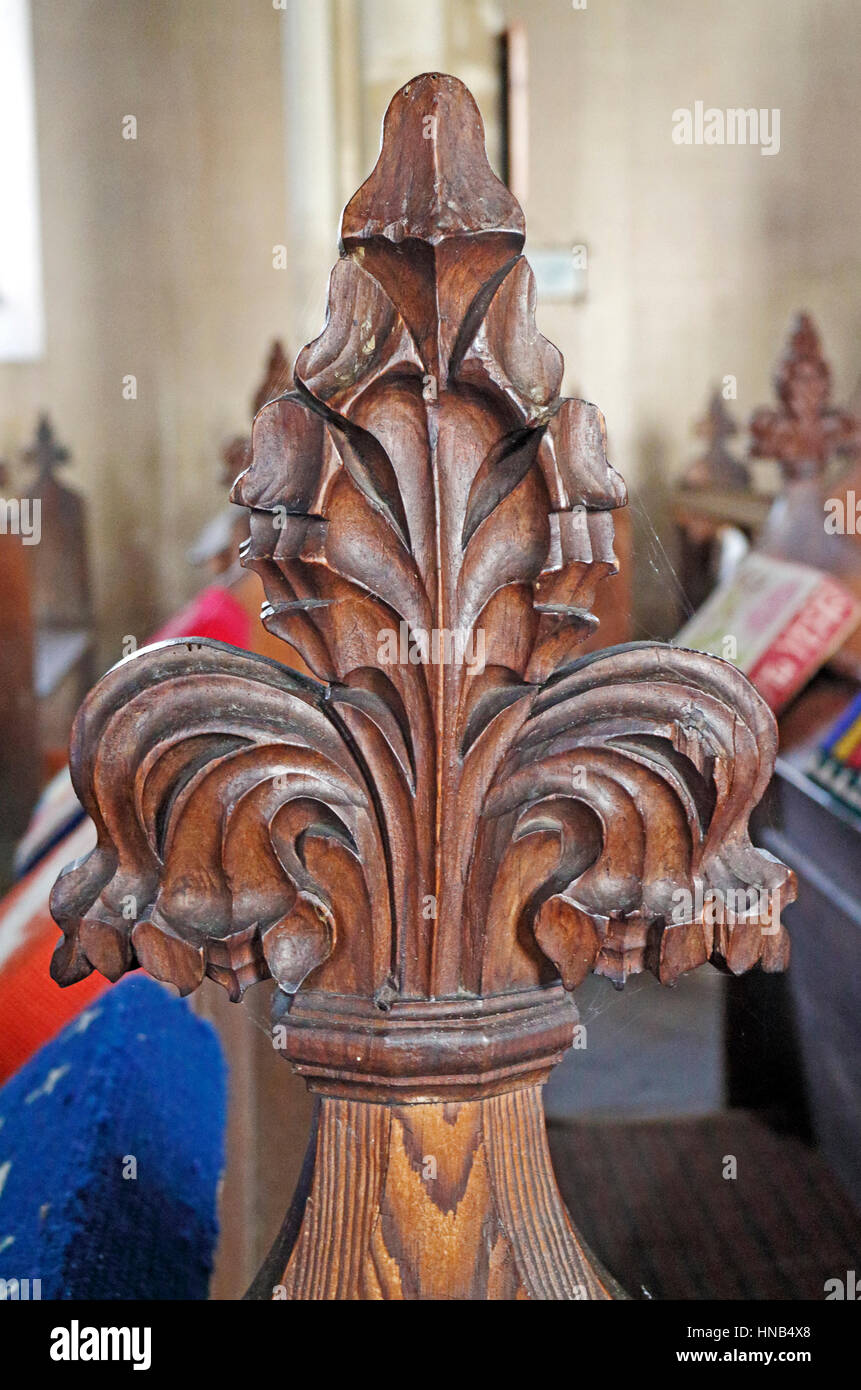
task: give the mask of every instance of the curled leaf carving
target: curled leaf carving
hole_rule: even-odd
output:
[[[70,866],[54,887],[52,909],[65,930],[52,967],[56,978],[66,984],[97,968],[111,979],[138,965],[189,992],[208,974],[238,999],[248,984],[272,976],[291,993],[340,946],[341,966],[358,990],[377,988],[387,976],[388,900],[383,856],[363,774],[321,688],[277,664],[209,641],[173,641],[142,650],[108,672],[82,708],[73,731],[73,768],[77,792],[98,827],[98,846],[82,864]]]
[[[734,667],[691,651],[635,643],[586,658],[538,694],[490,788],[472,872],[471,898],[476,907],[490,898],[481,988],[499,988],[500,976],[511,979],[519,953],[527,973],[532,959],[517,939],[527,919],[540,946],[572,989],[592,968],[621,984],[627,976],[647,967],[666,983],[708,958],[737,972],[761,960],[767,970],[784,968],[788,944],[779,913],[793,893],[789,870],[749,842],[748,811],[765,789],[776,748],[776,728],[769,710]]]
[[[777,969],[787,955],[783,928],[765,928],[755,907],[730,924],[713,920],[696,897],[765,891],[780,907],[793,891],[787,870],[749,844],[746,820],[768,781],[775,751],[774,722],[757,694],[733,668],[699,655],[641,643],[577,662],[577,646],[596,624],[591,612],[596,586],[615,574],[612,511],[625,502],[624,484],[609,462],[603,417],[593,404],[561,397],[562,356],[538,331],[521,209],[486,164],[479,111],[460,82],[434,73],[405,86],[389,107],[378,166],[346,208],[324,331],[298,355],[291,389],[264,404],[254,421],[252,457],[231,495],[250,512],[243,561],[263,578],[266,626],[300,651],[315,681],[211,643],[185,643],[145,650],[108,674],[87,701],[74,732],[73,768],[79,793],[100,831],[97,851],[58,882],[53,908],[65,931],[54,972],[68,982],[94,966],[113,978],[138,963],[190,990],[208,973],[238,996],[249,982],[272,975],[288,994],[302,989],[390,1002],[464,998],[580,981],[593,968],[618,982],[646,967],[666,981],[708,958],[736,971],[758,960]]]

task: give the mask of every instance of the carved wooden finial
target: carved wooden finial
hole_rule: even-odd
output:
[[[293,383],[292,369],[281,339],[274,339],[266,365],[265,375],[254,397],[252,413],[253,417],[270,401],[290,389]]]
[[[271,347],[263,378],[253,397],[251,414],[252,420],[264,405],[290,389],[293,383],[292,369],[281,339],[275,339]],[[229,439],[222,447],[222,483],[229,488],[239,474],[248,466],[251,460],[251,437],[247,434],[240,434]]]
[[[643,968],[668,981],[709,958],[734,971],[783,966],[787,945],[778,910],[792,892],[788,870],[750,844],[746,821],[769,779],[777,743],[773,717],[736,668],[698,653],[639,643],[576,660],[596,583],[614,570],[612,510],[625,501],[624,486],[606,459],[604,421],[594,405],[559,397],[563,360],[534,324],[535,292],[519,206],[487,166],[476,103],[456,79],[431,73],[406,85],[391,102],[377,168],[346,208],[325,329],[297,358],[295,389],[264,406],[254,422],[253,461],[233,490],[251,516],[244,561],[263,577],[267,627],[299,650],[318,680],[206,640],[160,644],[120,663],[94,688],[75,725],[71,760],[76,789],[98,828],[98,849],[58,880],[51,905],[64,933],[52,970],[66,984],[97,968],[113,980],[138,964],[187,993],[209,975],[238,998],[250,983],[274,976],[285,1054],[322,1097],[305,1187],[253,1291],[299,1297],[609,1297],[618,1291],[580,1242],[554,1186],[538,1087],[570,1044],[577,1013],[569,992],[593,969],[619,983]]]
[[[801,312],[795,321],[786,350],[778,366],[775,378],[775,388],[779,401],[778,409],[759,408],[751,418],[752,458],[776,459],[788,480],[824,474],[829,461],[836,455],[857,448],[861,439],[861,419],[852,413],[835,408],[830,404],[831,372],[822,350],[819,335],[809,315]]]
[[[694,433],[706,441],[706,447],[702,455],[686,468],[683,477],[683,485],[692,488],[747,488],[750,480],[748,469],[731,452],[727,446],[727,441],[738,432],[738,427],[728,410],[721,391],[717,388],[711,395],[706,414],[694,427]]]
[[[23,458],[36,472],[24,495],[39,502],[42,542],[34,548],[32,559],[33,615],[39,631],[87,629],[93,621],[87,558],[86,507],[80,494],[60,480],[57,470],[71,459],[70,451],[58,442],[50,417],[43,412],[39,417],[32,444],[22,451]],[[90,683],[88,678],[77,694]]]
[[[41,481],[52,476],[58,466],[67,462],[70,457],[68,449],[58,443],[49,416],[45,412],[39,416],[33,443],[23,451],[22,456],[26,462],[34,465],[37,471],[37,476]]]

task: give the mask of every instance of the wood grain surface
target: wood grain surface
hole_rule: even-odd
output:
[[[560,397],[562,356],[538,331],[522,210],[487,165],[479,110],[457,79],[425,73],[394,95],[376,168],[345,210],[325,329],[297,357],[293,386],[256,414],[251,461],[232,493],[251,512],[244,562],[263,579],[267,628],[299,651],[314,678],[211,642],[191,640],[150,647],[112,669],[86,700],[72,736],[74,784],[100,832],[97,850],[57,881],[52,908],[64,931],[53,972],[64,983],[97,968],[113,979],[137,964],[188,993],[209,975],[238,1000],[253,981],[277,981],[272,1038],[322,1098],[303,1182],[277,1248],[254,1287],[256,1296],[302,1298],[593,1298],[617,1292],[581,1245],[560,1202],[547,1155],[538,1088],[571,1041],[578,1016],[570,993],[592,969],[619,983],[646,968],[666,982],[710,958],[727,970],[783,968],[788,945],[778,919],[757,907],[763,892],[778,906],[793,894],[789,871],[750,844],[746,821],[769,780],[776,744],[773,716],[735,668],[701,654],[641,643],[577,657],[577,646],[596,628],[590,609],[597,584],[615,572],[612,514],[626,494],[606,455],[604,422],[595,405]],[[712,898],[751,889],[753,905],[732,922],[703,911],[701,888]]]

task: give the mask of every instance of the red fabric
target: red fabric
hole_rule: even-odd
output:
[[[150,640],[154,642],[173,638],[192,637],[205,637],[244,649],[248,649],[251,633],[250,616],[232,595],[223,587],[213,586],[204,590],[183,609],[159,629]]]
[[[49,975],[50,960],[58,938],[57,927],[49,915],[33,925],[26,951],[20,952],[0,974],[0,1015],[3,1019],[3,1032],[0,1047],[0,1085],[13,1074],[47,1041],[54,1037],[92,1001],[110,987],[108,981],[96,971],[83,981],[62,990]]]
[[[30,1057],[110,985],[97,971],[76,985],[61,990],[49,976],[50,958],[59,934],[48,910],[49,893],[55,879],[70,861],[82,855],[96,842],[91,823],[79,824],[0,901],[0,1044],[0,1083],[12,1074]],[[249,614],[225,588],[211,585],[153,635],[151,641],[185,637],[205,637],[246,649],[250,646],[251,622]],[[74,805],[71,785],[67,794]]]
[[[7,894],[0,905],[0,1018],[3,1024],[0,1034],[0,1084],[11,1075],[37,1050],[110,986],[108,981],[96,972],[77,984],[62,990],[49,976],[50,958],[60,934],[48,910],[48,898],[53,882],[66,864],[89,850],[95,842],[95,832],[89,820],[76,828]]]

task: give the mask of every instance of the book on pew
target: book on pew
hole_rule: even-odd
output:
[[[783,709],[841,645],[861,620],[861,604],[849,590],[831,575],[815,568],[752,552],[743,559],[729,581],[719,586],[673,639],[674,645],[701,650],[728,660],[745,673],[775,713]]]

